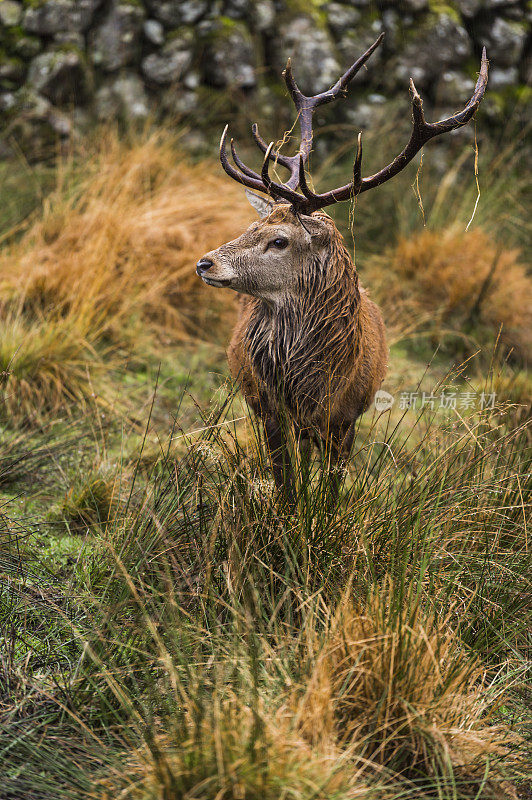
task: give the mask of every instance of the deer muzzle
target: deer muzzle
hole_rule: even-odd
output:
[[[230,279],[221,277],[216,275],[216,265],[209,257],[203,257],[196,263],[196,274],[207,284],[219,288],[228,286],[231,282]],[[210,271],[214,266],[214,271]]]

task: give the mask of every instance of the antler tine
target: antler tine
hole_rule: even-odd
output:
[[[233,138],[231,138],[230,143],[232,157],[235,164],[240,171],[245,175],[252,178],[260,181],[261,179],[259,175],[253,170],[246,166],[239,157],[236,151]]]
[[[292,169],[293,158],[284,155],[274,150],[272,150],[273,159],[278,163],[290,170]],[[266,142],[262,138],[259,133],[257,123],[252,123],[252,135],[256,143],[264,154],[266,153],[268,146]]]
[[[274,144],[272,141],[268,146],[265,155],[261,171],[261,175],[264,186],[269,190],[272,184],[272,180],[269,176],[269,161],[270,157]]]
[[[391,163],[369,178],[364,178],[361,193],[379,185],[388,180],[403,169],[429,140],[437,136],[463,126],[472,118],[484,95],[488,79],[488,69],[489,63],[486,56],[486,49],[483,48],[480,73],[472,96],[462,111],[436,123],[427,123],[424,117],[422,101],[411,79],[410,84],[413,96],[412,101],[413,128],[409,142],[402,152]]]
[[[362,133],[359,132],[357,140],[357,150],[353,170],[353,191],[354,195],[359,195],[362,184],[362,176],[361,172],[362,162]]]
[[[380,45],[386,33],[382,32],[376,40],[363,55],[358,58],[354,63],[341,77],[333,87],[327,91],[315,97],[319,99],[316,105],[330,102],[336,98],[339,94],[345,93],[346,88],[349,83],[374,52]]]
[[[238,182],[250,188],[253,188],[259,191],[264,191],[265,189],[264,185],[259,177],[255,178],[248,174],[245,174],[231,165],[227,157],[226,148],[226,140],[228,128],[228,125],[226,125],[222,134],[220,142],[220,149],[219,153],[222,166],[226,173],[232,178]]]
[[[307,99],[300,90],[293,76],[291,62],[291,58],[289,57],[285,68],[282,73],[284,79],[289,92],[297,108],[299,108],[298,104],[300,103],[301,99]]]
[[[305,198],[310,201],[315,201],[318,197],[315,193],[311,191],[307,184],[305,171],[304,166],[303,156],[301,154],[299,157],[299,164],[300,186]]]
[[[474,93],[462,111],[436,123],[427,123],[424,116],[422,101],[411,78],[410,89],[412,93],[412,116],[413,126],[409,141],[401,153],[388,165],[368,178],[362,178],[361,170],[362,158],[362,141],[359,133],[352,181],[346,185],[322,194],[317,194],[311,191],[306,181],[305,168],[312,146],[312,114],[317,106],[331,101],[344,92],[348,83],[380,44],[385,34],[381,34],[371,47],[348,69],[331,89],[311,97],[303,95],[293,77],[290,59],[283,74],[288,89],[298,112],[301,134],[300,146],[297,153],[289,158],[273,150],[273,142],[268,145],[261,138],[255,123],[252,127],[252,134],[261,151],[265,154],[260,176],[245,165],[237,155],[233,140],[231,140],[231,152],[237,169],[229,163],[225,147],[228,125],[224,129],[220,143],[220,160],[226,173],[243,185],[268,193],[276,199],[283,198],[293,205],[298,211],[309,214],[316,210],[359,194],[380,185],[393,177],[404,168],[430,139],[465,125],[473,116],[483,98],[488,80],[488,63],[485,47],[482,53],[481,66]],[[269,162],[273,158],[284,167],[290,170],[290,179],[282,184],[272,181],[269,175]],[[300,185],[302,194],[296,191]]]

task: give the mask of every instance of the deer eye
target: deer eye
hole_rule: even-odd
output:
[[[278,237],[268,243],[268,247],[274,247],[277,249],[281,249],[279,250],[286,248],[288,244],[288,239],[284,237]]]

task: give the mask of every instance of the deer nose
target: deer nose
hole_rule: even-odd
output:
[[[196,265],[196,271],[199,276],[203,274],[212,267],[214,262],[210,259],[206,258],[201,258]]]

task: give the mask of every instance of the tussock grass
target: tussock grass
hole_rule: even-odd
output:
[[[101,463],[84,474],[80,474],[65,494],[63,499],[53,511],[54,516],[64,520],[69,527],[75,531],[89,528],[91,525],[98,526],[103,526],[109,523],[118,511],[120,499],[121,484],[125,479],[125,475],[119,473],[115,467],[105,463]]]
[[[114,132],[103,132],[88,155],[79,163],[58,165],[57,186],[45,199],[41,216],[31,223],[23,235],[6,247],[0,259],[0,297],[22,301],[26,311],[73,319],[82,333],[93,340],[103,337],[131,345],[144,337],[146,329],[174,342],[191,334],[206,335],[206,323],[216,312],[216,303],[194,273],[195,262],[205,252],[240,232],[251,220],[251,212],[243,194],[214,171],[211,164],[189,164],[174,136],[156,132],[131,144],[123,143]],[[217,307],[220,314],[227,303],[226,297]]]
[[[333,735],[345,746],[352,747],[360,761],[397,769],[411,777],[424,773],[450,777],[454,768],[464,767],[471,774],[490,755],[509,755],[513,736],[504,725],[490,725],[488,710],[493,714],[499,699],[479,659],[465,650],[452,624],[453,611],[441,613],[437,599],[431,611],[409,586],[401,589],[385,581],[380,590],[371,592],[365,602],[354,604],[347,594],[329,619],[325,634],[308,640],[314,656],[312,670],[296,707],[296,715],[301,729],[311,741],[321,741]]]
[[[399,325],[406,320],[417,320],[419,328],[430,333],[435,341],[442,342],[449,333],[468,341],[471,347],[483,345],[490,349],[500,333],[502,343],[517,356],[529,361],[532,355],[532,281],[516,249],[506,249],[480,228],[468,232],[450,228],[438,231],[425,230],[401,240],[380,257],[376,257],[368,267],[372,287],[389,320]]]
[[[231,317],[235,310],[233,294],[209,291],[195,275],[195,263],[203,253],[242,232],[253,216],[240,188],[230,185],[210,163],[191,164],[179,146],[179,138],[163,132],[148,134],[131,143],[122,142],[114,131],[103,131],[88,149],[57,165],[56,185],[43,202],[42,211],[28,220],[22,232],[16,227],[0,253],[0,363],[4,416],[14,422],[41,422],[46,414],[56,414],[74,404],[81,408],[93,394],[110,396],[97,376],[123,365],[131,353],[137,358],[163,343],[167,345],[192,337],[212,339]]]
[[[8,423],[41,424],[51,415],[56,415],[73,404],[83,407],[94,392],[92,378],[102,374],[103,362],[91,344],[73,327],[71,321],[60,318],[29,321],[23,313],[7,312],[3,320],[0,335],[0,417]]]

